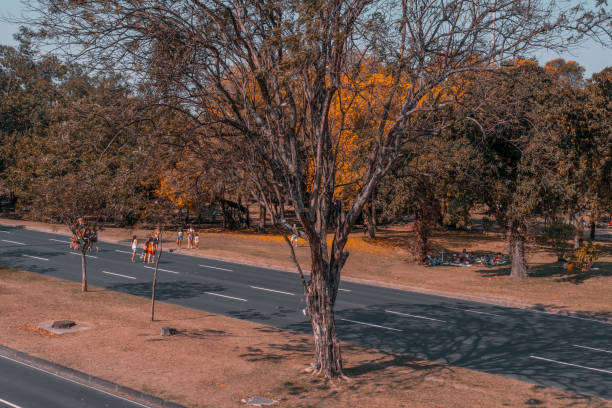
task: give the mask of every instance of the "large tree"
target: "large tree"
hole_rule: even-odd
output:
[[[581,8],[561,10],[556,2],[535,0],[445,1],[321,0],[317,1],[257,0],[121,0],[87,1],[39,0],[41,33],[65,45],[64,50],[87,61],[94,68],[133,72],[133,79],[150,85],[157,102],[178,109],[241,151],[245,145],[258,156],[255,162],[263,171],[247,174],[276,224],[293,229],[270,204],[274,200],[262,183],[272,184],[289,198],[311,250],[311,273],[308,280],[300,273],[315,340],[315,372],[328,377],[342,376],[342,361],[333,312],[340,281],[340,273],[349,255],[345,248],[351,229],[379,181],[400,157],[404,142],[424,133],[434,135],[439,129],[419,129],[411,120],[416,113],[439,109],[439,85],[458,73],[485,69],[491,64],[528,50],[532,46],[551,45],[551,39],[562,39],[559,30],[572,24],[586,29],[608,17],[599,13],[584,14]],[[389,90],[375,131],[367,145],[360,186],[349,202],[339,199],[336,175],[343,146],[341,135],[331,123],[330,110],[342,89],[354,89],[356,84],[344,81],[343,75],[355,72],[366,58],[376,57],[386,69]],[[326,234],[334,225],[331,246]]]

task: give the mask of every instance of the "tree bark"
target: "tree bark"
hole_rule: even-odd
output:
[[[596,222],[592,220],[590,224],[590,240],[593,241],[595,240],[596,236]]]
[[[320,257],[318,251],[311,246],[312,259],[313,263],[311,272],[312,282],[308,289],[306,299],[311,321],[315,345],[314,364],[315,374],[327,378],[343,377],[343,370],[340,346],[336,333],[335,320],[333,308],[338,288],[323,277],[329,274],[339,274],[339,271],[333,271]],[[327,271],[322,270],[327,267]]]
[[[259,211],[258,228],[261,232],[265,227],[266,223],[266,217],[267,217],[265,205],[259,204]]]
[[[158,239],[159,243],[159,252],[158,252],[155,266],[152,287],[152,292],[151,315],[151,321],[154,321],[155,304],[156,286],[158,271],[159,260],[160,260],[162,254],[163,242],[162,238],[163,230],[160,230]]]
[[[518,221],[510,221],[509,242],[509,249],[511,260],[511,276],[518,278],[526,278],[528,275],[528,268],[525,256],[525,247],[524,249],[525,239],[520,229],[520,225]]]
[[[82,292],[87,292],[88,288],[87,289],[87,284],[86,263],[86,256],[87,246],[83,243],[82,250],[82,258],[81,256],[82,264]]]
[[[416,244],[416,251],[417,259],[419,263],[425,263],[427,259],[428,250],[428,246],[429,228],[428,221],[425,216],[423,211],[419,209],[415,213],[415,222]]]

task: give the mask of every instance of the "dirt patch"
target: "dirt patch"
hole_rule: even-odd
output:
[[[414,237],[412,226],[383,227],[374,240],[367,238],[360,232],[352,234],[347,245],[350,255],[342,272],[343,279],[365,281],[372,284],[383,285],[470,299],[560,311],[574,311],[595,317],[612,318],[612,306],[609,295],[612,291],[612,242],[598,242],[602,247],[602,255],[595,265],[597,269],[583,275],[568,274],[556,261],[556,257],[548,248],[535,244],[529,244],[528,251],[532,277],[523,280],[511,278],[509,266],[490,268],[477,265],[470,267],[427,267],[411,263],[411,244]],[[279,235],[212,231],[200,231],[200,249],[181,249],[181,253],[286,270],[296,271],[283,238]],[[506,244],[501,233],[455,232],[436,232],[430,240],[436,251],[459,252],[464,248],[476,254],[506,251]],[[141,239],[150,235],[152,231],[109,228],[100,232],[100,240],[128,244],[133,234]],[[18,226],[41,230],[69,234],[65,226],[17,220],[0,219],[2,225]],[[301,239],[295,253],[305,269],[310,267],[309,248]],[[169,231],[165,234],[164,245],[165,250],[176,250],[175,231]]]
[[[241,398],[257,395],[280,400],[280,407],[335,407],[342,406],[365,407],[524,407],[535,400],[547,407],[612,407],[612,402],[538,386],[502,377],[425,361],[418,361],[399,355],[343,344],[343,352],[346,372],[351,380],[331,382],[314,379],[304,370],[311,361],[312,342],[310,337],[200,311],[159,303],[156,308],[158,321],[150,322],[150,303],[146,299],[93,287],[91,292],[81,293],[79,284],[18,270],[0,269],[0,328],[0,343],[26,353],[191,407],[242,407]],[[90,322],[96,327],[81,332],[61,335],[44,334],[35,329],[35,323],[59,317]],[[162,326],[176,327],[179,334],[167,337],[159,336]]]

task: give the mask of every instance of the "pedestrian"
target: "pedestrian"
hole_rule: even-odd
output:
[[[180,229],[179,228],[177,235],[177,239],[176,244],[177,242],[177,248],[180,249],[182,248],[183,235],[183,231]]]
[[[132,256],[131,261],[132,263],[135,262],[135,258],[138,246],[138,243],[136,235],[134,235],[132,239],[131,245],[132,251]]]
[[[92,246],[95,246],[96,250],[96,252],[99,252],[99,248],[97,243],[98,241],[98,235],[97,231],[93,231],[91,234],[91,236],[90,241],[91,239],[91,243],[90,250]]]
[[[190,227],[187,233],[188,250],[193,248],[193,241],[194,235],[193,233],[194,231],[192,227]]]
[[[143,263],[147,263],[148,257],[148,251],[149,241],[151,240],[146,240],[143,247],[142,260],[143,258]]]
[[[196,249],[199,249],[199,235],[196,231],[194,234],[194,245]]]
[[[147,248],[148,253],[149,257],[148,263],[154,263],[155,255],[155,249],[154,240],[152,239],[150,239]]]

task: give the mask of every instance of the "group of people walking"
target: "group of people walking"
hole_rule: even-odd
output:
[[[159,229],[156,229],[153,233],[144,243],[142,249],[141,259],[143,263],[154,263],[156,254],[158,249],[159,241]],[[135,262],[138,249],[138,240],[135,234],[132,239],[131,245],[132,251],[132,256],[131,261]]]
[[[156,254],[158,253],[159,239],[159,229],[156,229],[153,233],[144,243],[142,247],[141,259],[143,263],[154,263]],[[177,249],[181,249],[184,237],[186,234],[187,245],[187,249],[199,249],[199,234],[191,226],[184,234],[182,229],[179,229],[177,235]],[[131,261],[135,263],[139,246],[139,243],[136,235],[134,235],[131,242],[132,256]]]
[[[187,249],[199,249],[199,234],[191,226],[184,235],[182,228],[177,231],[177,238],[176,242],[177,246],[177,249],[182,249],[183,240],[185,235],[186,235],[187,245]]]

